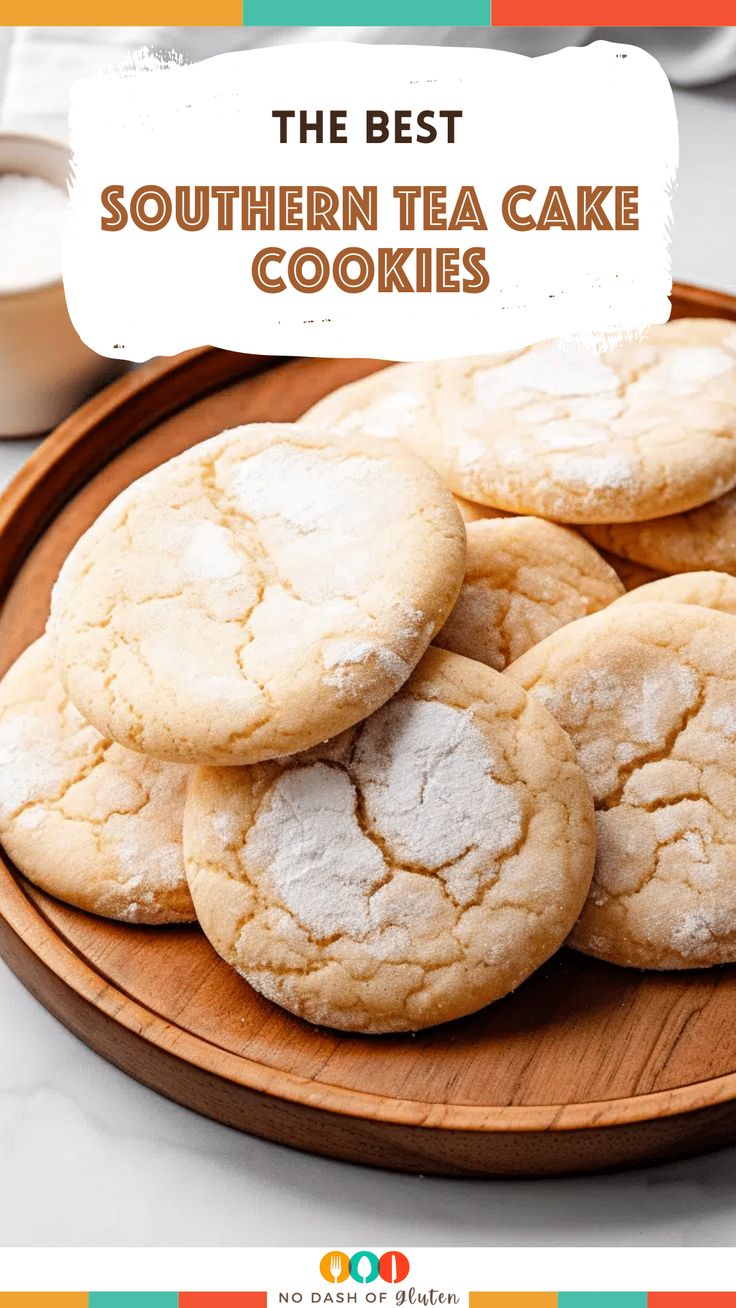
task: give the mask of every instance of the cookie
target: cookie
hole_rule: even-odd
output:
[[[475,504],[455,494],[454,499],[463,519],[466,524],[490,518],[504,518],[510,516],[506,511],[494,508],[490,506]]]
[[[666,577],[640,587],[624,595],[617,603],[652,603],[667,602],[698,605],[736,615],[736,578],[726,573],[703,571]]]
[[[597,813],[597,860],[590,894],[570,941],[581,951],[617,964],[652,969],[697,968],[736,960],[736,620],[730,615],[683,604],[637,604],[620,602],[605,611],[559,630],[512,665],[504,675],[537,696],[570,734],[594,796]]]
[[[599,553],[620,578],[626,590],[630,591],[659,579],[665,574],[661,572],[616,555],[604,549],[599,549]],[[590,536],[589,529],[582,528],[583,535]]]
[[[574,531],[540,519],[529,517],[508,517],[471,523],[467,528],[468,551],[465,580],[456,605],[434,643],[446,649],[484,663],[500,671],[535,644],[565,624],[606,607],[625,593],[619,578],[595,550]]]
[[[184,836],[188,876],[199,919],[214,948],[263,995],[313,1023],[369,1033],[415,1030],[471,1013],[515,988],[559,947],[580,910],[590,884],[594,855],[592,800],[568,739],[544,708],[490,668],[432,648],[399,694],[364,722],[322,748],[288,760],[240,769],[195,769],[186,806]]]
[[[550,342],[503,354],[430,364],[399,365],[356,382],[320,401],[301,421],[383,436],[401,437],[428,458],[456,493],[472,501],[570,523],[628,523],[690,510],[736,485],[736,324],[720,319],[682,319],[650,330],[645,340],[627,342],[602,353],[570,352]]]
[[[265,424],[235,429],[200,444],[141,478],[116,499],[70,552],[54,591],[50,626],[57,663],[72,701],[97,728],[127,747],[164,760],[232,765],[288,754],[327,739],[375,710],[403,683],[450,612],[462,583],[465,559],[465,528],[449,491],[428,465],[404,448],[364,439],[345,441],[287,425]]]
[[[22,654],[0,683],[0,840],[21,873],[47,893],[86,911],[123,921],[150,924],[194,921],[194,911],[185,876],[181,834],[188,769],[143,758],[104,737],[81,717],[62,688],[52,662],[47,638],[41,637]]]
[[[594,544],[639,564],[667,573],[708,570],[736,574],[736,491],[729,492],[689,512],[632,524],[585,527],[584,533]]]

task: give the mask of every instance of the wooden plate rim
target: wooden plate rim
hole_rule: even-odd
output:
[[[517,1132],[563,1132],[618,1126],[694,1112],[736,1100],[736,1072],[664,1091],[584,1103],[517,1106],[449,1105],[412,1099],[393,1099],[305,1078],[217,1047],[220,1075],[226,1080],[254,1092],[344,1116],[445,1131],[498,1133]],[[101,976],[68,944],[27,897],[12,868],[0,854],[0,865],[7,874],[0,883],[0,915],[14,934],[65,985],[115,1025],[121,1024],[136,1038],[206,1072],[212,1069],[206,1055],[215,1045],[167,1021]],[[88,437],[103,418],[147,395],[155,395],[159,381],[200,368],[211,372],[212,387],[240,376],[263,371],[285,360],[233,355],[204,346],[173,358],[158,359],[115,381],[57,428],[23,465],[0,498],[0,544],[5,554],[9,529],[33,491],[72,445]],[[672,290],[680,300],[721,312],[727,307],[736,318],[736,297],[676,283]],[[0,585],[3,595],[23,558],[7,556],[0,566]],[[119,443],[116,453],[143,433],[146,427],[133,425]],[[148,427],[177,409],[169,405],[165,413],[150,409]],[[89,475],[103,464],[89,460]],[[57,512],[64,500],[57,500],[52,507]],[[66,491],[80,489],[78,481]]]
[[[252,1091],[344,1116],[451,1131],[509,1132],[570,1131],[624,1125],[688,1113],[736,1099],[736,1073],[652,1094],[576,1104],[509,1106],[450,1105],[413,1099],[395,1099],[310,1080],[217,1047],[219,1076]],[[28,899],[3,858],[7,881],[0,884],[0,915],[43,965],[84,1001],[142,1041],[206,1072],[212,1069],[207,1054],[214,1045],[165,1020],[104,978],[65,942]]]

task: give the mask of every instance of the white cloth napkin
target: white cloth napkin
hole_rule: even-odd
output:
[[[57,135],[65,134],[70,83],[118,59],[125,53],[145,45],[164,50],[176,50],[192,61],[228,50],[279,44],[329,40],[352,40],[377,44],[444,44],[493,47],[531,55],[547,53],[568,45],[581,45],[599,37],[643,46],[659,59],[672,83],[684,87],[718,81],[736,74],[736,27],[708,28],[422,28],[329,28],[77,27],[30,27],[4,29],[8,42],[3,83],[0,87],[0,120],[4,126],[30,127]]]

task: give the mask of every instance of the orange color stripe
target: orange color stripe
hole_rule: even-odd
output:
[[[557,1292],[469,1292],[469,1308],[557,1308]]]
[[[0,0],[0,14],[4,25],[30,25],[34,26],[55,25],[71,26],[84,25],[225,26],[242,26],[242,0],[104,0],[31,0]]]
[[[0,1308],[88,1308],[88,1293],[64,1292],[0,1292]]]

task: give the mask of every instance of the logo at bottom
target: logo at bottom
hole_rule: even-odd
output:
[[[333,1250],[324,1254],[319,1264],[320,1272],[324,1280],[336,1285],[350,1279],[360,1284],[370,1284],[379,1278],[386,1283],[394,1284],[405,1280],[410,1270],[409,1260],[403,1252],[395,1250],[389,1250],[380,1255],[368,1250],[359,1250],[351,1256],[340,1250]]]

